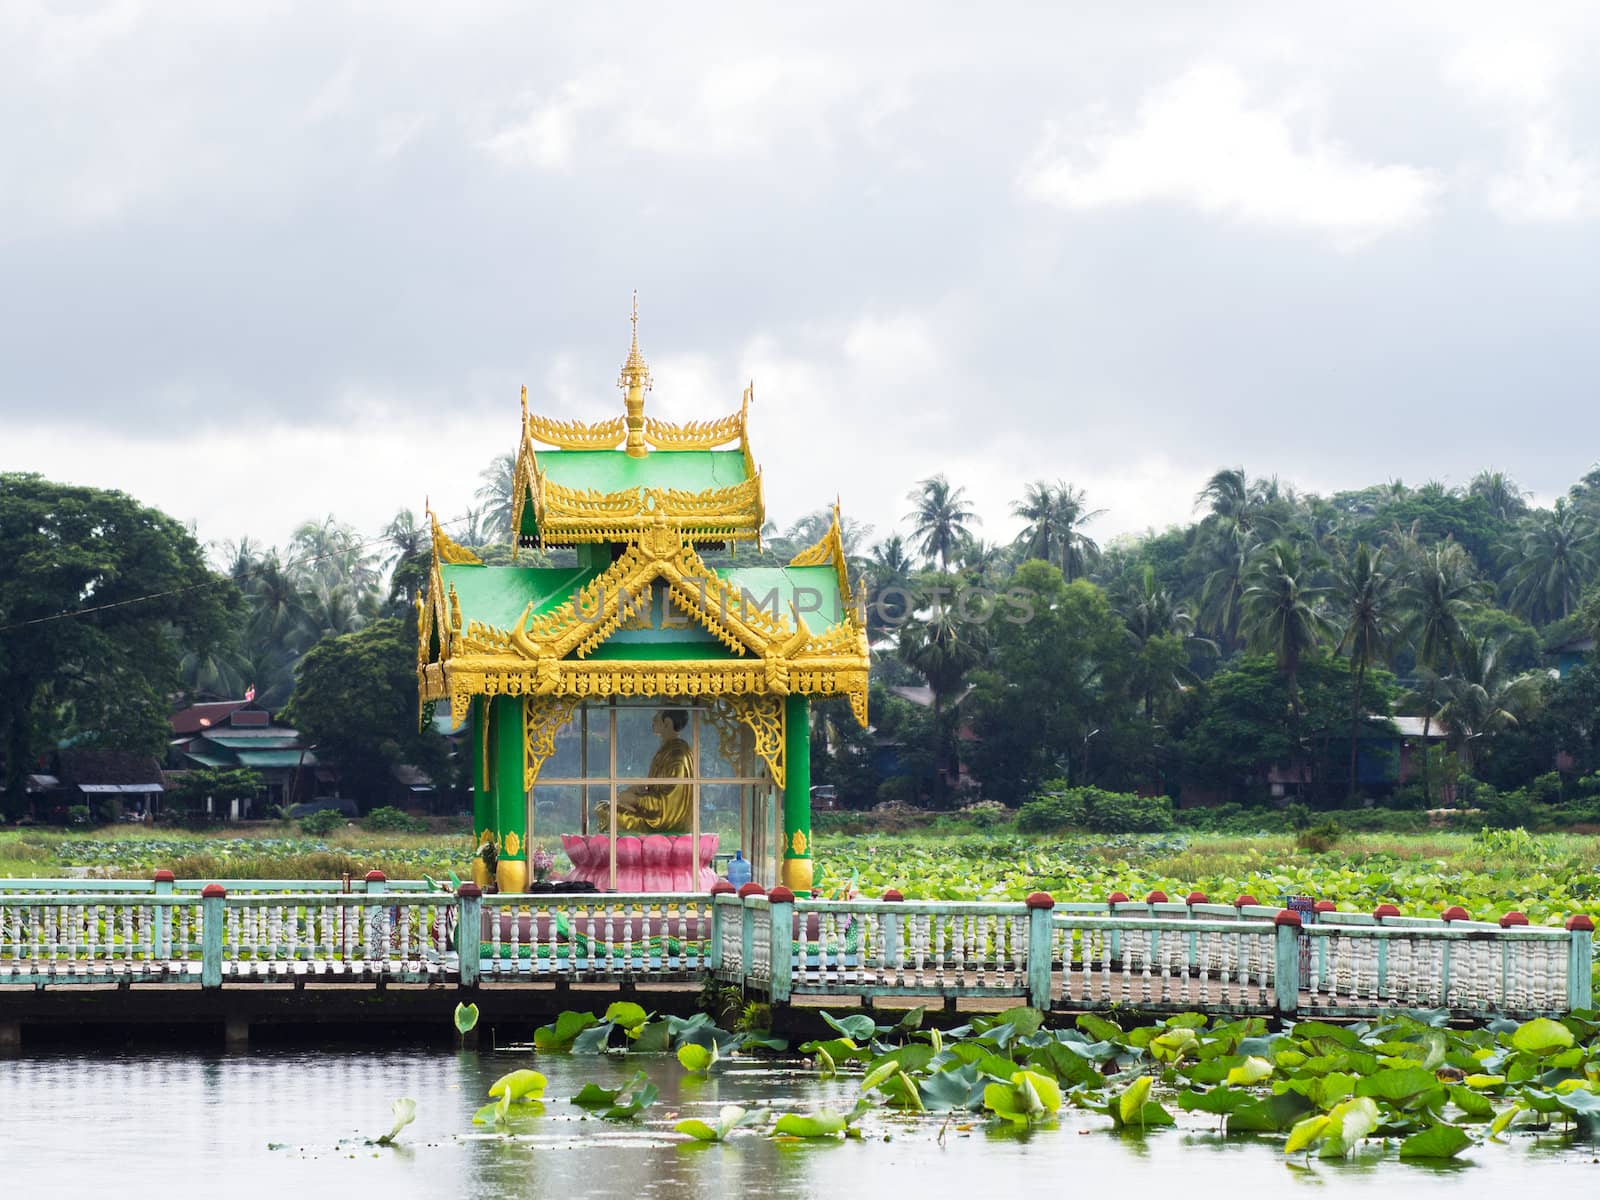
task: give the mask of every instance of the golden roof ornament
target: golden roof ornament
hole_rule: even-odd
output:
[[[630,351],[619,378],[619,386],[625,390],[626,423],[627,430],[625,452],[629,457],[642,458],[648,454],[649,448],[645,438],[644,393],[652,386],[648,367],[640,354],[637,338],[637,291],[634,292],[631,320],[633,329]]]

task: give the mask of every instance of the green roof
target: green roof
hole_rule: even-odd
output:
[[[441,564],[441,576],[447,590],[453,586],[458,595],[464,620],[476,620],[496,628],[507,629],[514,625],[530,600],[535,601],[535,611],[543,614],[571,601],[574,591],[598,572],[587,568],[543,568],[508,566],[487,567],[475,564]]]
[[[546,613],[571,601],[575,590],[600,572],[593,569],[575,568],[489,567],[473,564],[441,564],[441,575],[446,587],[455,587],[464,622],[476,621],[498,629],[511,629],[532,599],[536,613]],[[796,608],[811,633],[821,633],[845,620],[835,569],[829,565],[793,567],[733,567],[717,573],[740,590],[748,605],[793,621]],[[633,630],[614,633],[607,644],[616,648],[601,657],[625,658],[632,654],[649,658],[642,648],[648,644],[683,643],[698,645],[715,641],[696,625],[689,630]]]
[[[237,766],[236,762],[230,758],[190,751],[185,754],[186,758],[207,767],[223,768]]]
[[[314,754],[299,750],[261,750],[253,751],[243,750],[238,752],[237,756],[240,766],[256,768],[278,768],[316,765],[317,760]]]
[[[738,450],[698,451],[653,451],[639,458],[630,457],[623,450],[573,451],[542,452],[537,459],[540,474],[553,482],[571,488],[596,490],[605,494],[642,487],[671,488],[695,491],[732,486],[748,479],[743,452]]]
[[[205,740],[219,746],[234,750],[276,750],[299,749],[298,737],[294,734],[279,734],[275,736],[251,736],[224,734],[209,732],[202,735]]]

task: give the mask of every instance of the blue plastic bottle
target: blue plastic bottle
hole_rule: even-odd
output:
[[[749,862],[743,858],[742,850],[736,850],[734,859],[729,862],[727,869],[727,876],[728,882],[737,888],[750,881],[752,876],[751,869]]]

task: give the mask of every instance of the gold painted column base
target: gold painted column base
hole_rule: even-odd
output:
[[[522,894],[526,892],[529,876],[528,864],[524,861],[509,861],[502,859],[497,865],[496,879],[500,893]]]
[[[471,864],[470,871],[472,882],[482,889],[487,887],[489,880],[488,872],[485,864],[481,858],[474,857]]]
[[[814,878],[813,863],[810,858],[786,858],[781,863],[781,882],[797,894],[804,892],[810,894]]]

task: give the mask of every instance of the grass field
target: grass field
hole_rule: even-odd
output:
[[[1351,834],[1322,854],[1296,848],[1293,836],[1193,834],[1096,836],[928,835],[820,836],[816,852],[817,889],[834,896],[849,887],[870,898],[893,886],[909,898],[1017,899],[1034,890],[1048,890],[1060,900],[1102,900],[1114,890],[1139,898],[1158,888],[1178,900],[1194,889],[1225,903],[1246,892],[1269,904],[1295,894],[1331,899],[1345,909],[1366,910],[1388,900],[1409,913],[1431,915],[1457,903],[1477,917],[1492,917],[1516,907],[1541,924],[1600,907],[1600,838],[1574,835],[1534,835],[1514,830],[1430,835]],[[394,879],[467,873],[471,835],[376,833],[351,826],[320,839],[307,837],[291,826],[269,825],[211,833],[115,827],[82,833],[28,829],[0,832],[0,876],[50,877],[83,872],[110,877],[145,878],[162,866],[185,878],[337,878],[346,871],[357,877],[376,867]]]

